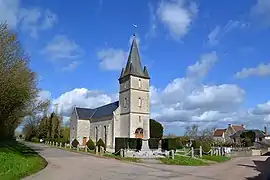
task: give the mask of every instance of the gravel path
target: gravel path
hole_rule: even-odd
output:
[[[71,152],[46,146],[47,145],[40,144],[24,143],[39,152],[48,162],[48,166],[43,170],[34,175],[25,178],[25,180],[129,180],[133,179],[146,180],[179,180],[177,179],[186,180],[262,180],[266,180],[261,173],[266,171],[268,165],[268,170],[270,170],[270,158],[265,156],[236,158],[228,162],[211,166],[197,167],[175,166],[159,164],[127,163],[112,159],[99,158],[79,153]]]

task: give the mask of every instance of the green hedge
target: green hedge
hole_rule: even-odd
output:
[[[162,139],[162,150],[168,150],[166,151],[172,150],[176,150],[176,147],[177,143],[176,142],[176,138],[165,138],[167,139]]]
[[[150,150],[151,149],[158,149],[160,138],[150,138],[148,142]]]
[[[141,150],[142,143],[142,139],[136,138],[115,138],[115,152],[117,152],[121,149],[128,149]],[[158,149],[158,147],[160,139],[158,138],[151,138],[148,140],[149,148],[152,149]]]

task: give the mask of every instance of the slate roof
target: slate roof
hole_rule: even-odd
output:
[[[78,119],[85,120],[89,120],[98,121],[94,119],[98,119],[107,116],[112,116],[114,111],[119,107],[119,101],[117,101],[106,105],[95,108],[94,109],[86,108],[75,107],[75,109],[77,113],[78,117]],[[106,120],[104,119],[103,119],[101,120]]]
[[[125,68],[122,69],[121,74],[119,80],[129,75],[132,75],[145,78],[150,79],[146,66],[143,67],[145,68],[142,68],[141,61],[140,59],[138,47],[136,41],[135,34],[134,36],[130,50],[129,57],[128,55],[128,60]]]
[[[222,137],[223,133],[227,132],[226,131],[226,129],[217,129],[214,131],[214,135],[212,136],[217,137]]]
[[[258,138],[264,138],[265,136],[264,132],[260,130],[256,129],[253,129],[249,130],[240,130],[230,136],[232,138],[239,138],[242,133],[244,132],[251,131],[255,132],[255,136]]]

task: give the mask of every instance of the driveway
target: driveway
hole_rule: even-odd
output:
[[[133,179],[148,180],[179,180],[177,179],[186,180],[208,180],[212,179],[221,180],[266,180],[263,174],[270,166],[270,157],[267,161],[268,156],[248,157],[236,158],[228,162],[211,166],[198,167],[176,166],[157,164],[127,163],[112,159],[100,158],[83,154],[72,152],[50,147],[43,144],[37,144],[27,143],[25,144],[36,150],[48,161],[48,166],[44,169],[36,174],[25,178],[25,180],[101,180],[129,180]]]

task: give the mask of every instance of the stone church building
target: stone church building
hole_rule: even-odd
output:
[[[149,117],[150,119],[149,110],[149,82],[150,78],[146,66],[142,67],[135,35],[134,37],[131,46],[126,66],[122,70],[119,79],[119,101],[114,102],[103,106],[92,109],[87,108],[75,107],[73,109],[70,121],[70,139],[71,143],[75,139],[79,140],[80,145],[85,145],[88,140],[91,139],[96,142],[101,138],[105,143],[107,148],[114,148],[115,142],[115,137],[143,138],[147,139],[150,137],[149,132]]]

